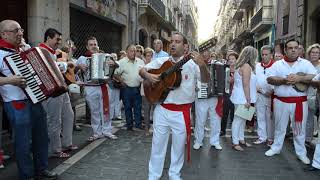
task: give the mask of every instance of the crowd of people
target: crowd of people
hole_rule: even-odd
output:
[[[191,147],[191,127],[194,123],[194,141],[192,145],[194,150],[199,150],[203,145],[206,121],[210,122],[210,145],[220,152],[223,148],[219,141],[221,136],[225,136],[228,123],[232,122],[231,128],[232,148],[236,151],[243,151],[253,145],[246,141],[244,136],[246,125],[249,130],[256,126],[258,137],[252,144],[265,144],[271,148],[265,152],[266,157],[280,154],[286,134],[292,130],[295,152],[299,160],[306,164],[311,163],[307,155],[306,144],[310,146],[315,136],[319,134],[319,110],[320,68],[319,64],[320,54],[320,44],[310,45],[305,52],[302,46],[296,40],[289,40],[282,46],[278,45],[274,48],[268,45],[263,46],[259,51],[251,46],[244,47],[240,53],[229,49],[225,55],[207,50],[200,53],[193,50],[189,55],[189,47],[187,39],[181,33],[173,33],[168,53],[164,51],[162,41],[156,38],[153,43],[153,48],[131,44],[118,53],[109,53],[112,61],[108,61],[108,67],[112,69],[109,80],[92,81],[88,61],[97,53],[106,53],[100,48],[96,37],[89,36],[84,43],[87,51],[77,59],[71,55],[76,50],[70,41],[63,46],[62,34],[57,29],[49,28],[44,34],[44,41],[37,46],[49,51],[51,61],[56,63],[70,88],[81,89],[90,111],[92,134],[87,140],[91,142],[101,138],[118,139],[112,132],[112,119],[121,119],[121,100],[124,108],[127,131],[141,131],[147,136],[153,135],[148,180],[159,180],[162,174],[169,136],[172,135],[171,160],[168,177],[173,180],[179,180],[185,156],[185,144]],[[23,39],[23,30],[17,21],[5,20],[0,23],[0,91],[4,108],[12,127],[16,161],[20,180],[48,178],[56,180],[58,175],[48,170],[48,157],[69,158],[71,151],[78,149],[77,145],[73,144],[72,136],[73,130],[82,130],[75,122],[74,112],[75,108],[74,101],[79,93],[71,90],[56,97],[50,97],[41,103],[33,104],[22,90],[29,84],[24,76],[12,74],[4,59],[8,55],[25,51],[31,48]],[[159,69],[169,61],[174,66],[187,55],[192,58],[180,65],[181,81],[178,87],[168,89],[165,97],[161,103],[151,103],[146,96],[143,85],[145,80],[153,85],[162,83],[164,77],[150,72],[150,70]],[[197,98],[197,83],[210,83],[210,66],[217,62],[225,64],[230,68],[230,77],[229,91],[220,96],[213,96],[202,98]],[[247,108],[256,107],[256,116],[251,122],[234,113],[241,107]],[[307,170],[320,170],[320,145],[316,144],[312,165]],[[0,167],[4,167],[4,156],[0,142]],[[190,161],[190,148],[187,148],[187,156]]]

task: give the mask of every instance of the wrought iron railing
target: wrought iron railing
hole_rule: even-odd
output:
[[[154,10],[163,18],[165,18],[165,6],[161,0],[139,0],[140,5],[141,4],[144,4],[149,6]]]

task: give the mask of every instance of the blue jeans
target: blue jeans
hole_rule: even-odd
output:
[[[34,104],[28,100],[23,100],[19,101],[4,102],[4,108],[10,121],[13,131],[14,136],[15,154],[18,168],[19,172],[19,179],[22,180],[28,179],[34,176],[34,173],[38,173],[42,171],[47,169],[48,165],[48,140],[47,123],[46,114],[41,104],[42,103]],[[30,157],[32,152],[33,158]]]
[[[125,110],[126,122],[127,129],[128,128],[132,128],[133,126],[133,119],[132,108],[134,113],[135,127],[140,128],[141,128],[141,108],[142,100],[139,87],[126,87],[121,89],[121,94]]]

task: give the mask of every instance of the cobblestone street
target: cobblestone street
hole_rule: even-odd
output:
[[[220,180],[286,180],[298,180],[302,179],[315,180],[319,179],[319,174],[307,173],[303,172],[304,165],[298,161],[293,152],[292,145],[287,141],[281,154],[275,157],[267,158],[263,153],[268,149],[263,145],[259,145],[248,148],[243,152],[235,152],[231,147],[231,138],[221,138],[223,149],[221,152],[207,146],[197,151],[192,150],[192,161],[191,165],[186,163],[182,171],[182,176],[184,180],[207,180],[211,179]],[[128,132],[125,130],[120,130],[117,134],[119,138],[117,141],[107,140],[97,148],[88,154],[82,159],[61,175],[59,179],[68,180],[140,180],[147,179],[148,165],[148,161],[150,156],[151,142],[151,137],[144,137],[143,132]],[[168,149],[162,180],[168,180],[167,172],[169,168],[169,151]],[[208,144],[207,138],[205,144]]]

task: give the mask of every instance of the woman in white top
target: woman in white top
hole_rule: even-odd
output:
[[[256,102],[256,80],[254,72],[255,68],[255,63],[258,56],[258,51],[251,46],[248,46],[243,49],[238,58],[235,65],[234,84],[233,90],[230,99],[235,106],[235,110],[240,105],[245,105],[246,108],[250,108],[251,104]],[[232,125],[232,140],[234,149],[240,151],[244,150],[239,143],[240,143],[246,146],[251,146],[244,141],[244,132],[246,120],[242,118],[235,115]]]

